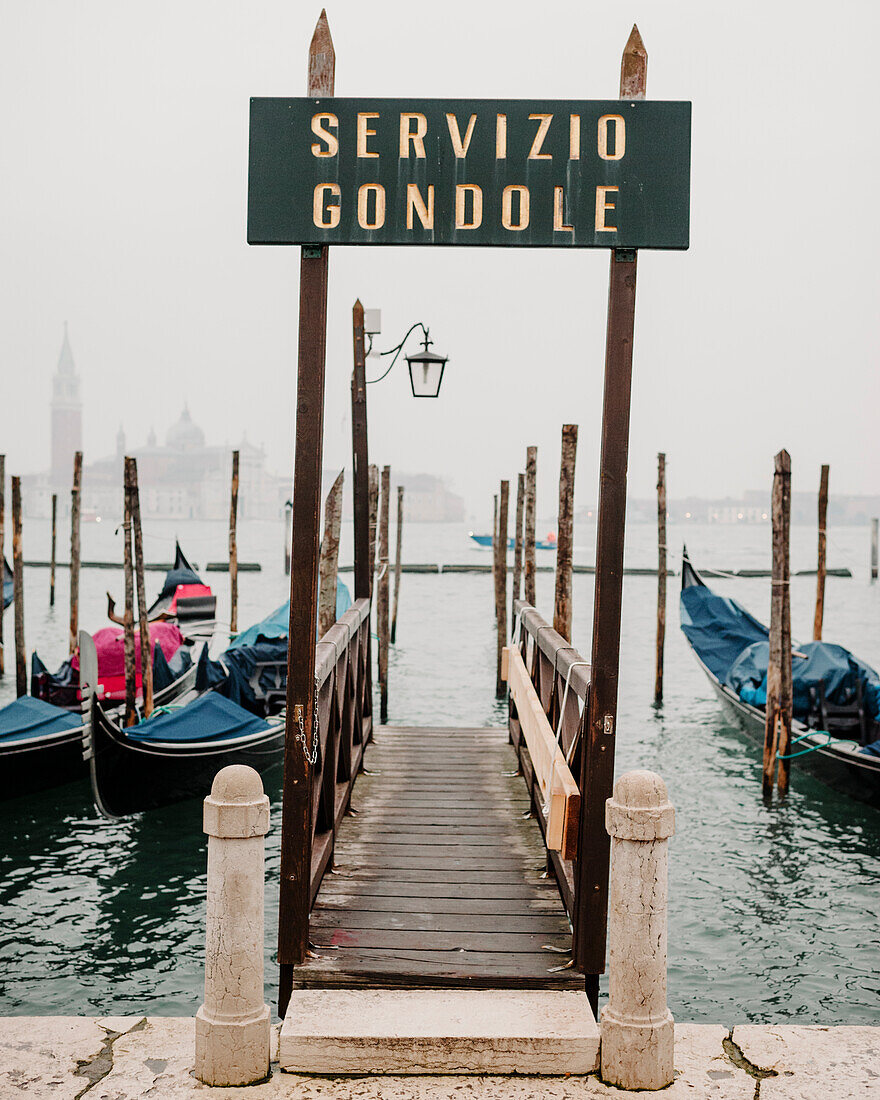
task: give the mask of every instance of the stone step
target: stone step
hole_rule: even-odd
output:
[[[563,991],[451,990],[295,989],[281,1029],[279,1058],[282,1071],[332,1075],[413,1074],[590,1074],[598,1068],[599,1030],[584,993]]]

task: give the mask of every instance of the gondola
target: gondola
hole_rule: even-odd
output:
[[[211,633],[215,624],[216,612],[216,599],[210,587],[205,584],[183,554],[180,545],[176,541],[174,563],[166,575],[161,592],[147,613],[149,620],[154,621],[160,618],[177,622],[183,633],[187,635]]]
[[[284,748],[285,722],[283,715],[262,718],[215,691],[208,691],[177,709],[153,715],[139,724],[126,729],[107,715],[96,697],[91,701],[91,724],[86,738],[93,797],[97,808],[105,817],[116,819],[191,798],[207,796],[217,771],[230,764],[246,764],[261,772],[281,762]]]
[[[794,711],[789,759],[832,787],[866,802],[880,804],[880,679],[875,670],[838,645],[814,641],[793,648]],[[744,731],[760,743],[764,742],[768,629],[735,600],[717,595],[704,581],[683,550],[681,606],[681,628],[723,708]]]
[[[83,716],[79,704],[74,708],[58,706],[34,696],[25,695],[0,710],[0,800],[37,792],[87,777],[87,768],[83,756]],[[157,645],[154,669],[157,684],[163,684],[155,694],[156,706],[168,705],[183,694],[191,690],[195,681],[197,666],[191,661],[169,681],[170,669]],[[111,714],[115,715],[121,708],[116,708]]]

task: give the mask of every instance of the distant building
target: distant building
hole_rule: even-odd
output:
[[[51,450],[50,481],[54,489],[70,486],[75,452],[82,449],[82,406],[79,378],[77,374],[68,335],[68,327],[65,321],[63,341],[56,371],[52,384],[51,413]]]
[[[411,522],[463,522],[465,518],[465,507],[463,499],[450,491],[441,478],[427,474],[402,474],[394,479],[396,484],[404,486],[404,518]]]

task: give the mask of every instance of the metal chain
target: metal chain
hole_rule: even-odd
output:
[[[319,740],[318,695],[318,684],[316,679],[315,684],[313,706],[312,744],[310,749],[305,735],[303,714],[304,709],[301,705],[295,706],[295,716],[298,726],[297,740],[301,743],[304,755],[309,765],[314,766],[317,759]]]

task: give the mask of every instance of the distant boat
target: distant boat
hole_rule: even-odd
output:
[[[880,675],[841,646],[820,641],[800,645],[793,653],[793,707],[791,758],[831,785],[869,802],[880,802]],[[767,628],[735,600],[719,596],[706,585],[684,551],[682,568],[681,627],[722,706],[746,732],[763,744],[765,727],[766,683],[769,646]]]
[[[556,550],[557,546],[557,539],[555,533],[549,533],[546,540],[536,540],[535,547],[542,550]],[[492,548],[494,541],[493,535],[480,535],[473,532],[469,532],[469,537],[480,546],[486,548]],[[509,537],[508,542],[508,549],[513,550],[515,547],[514,539]]]

